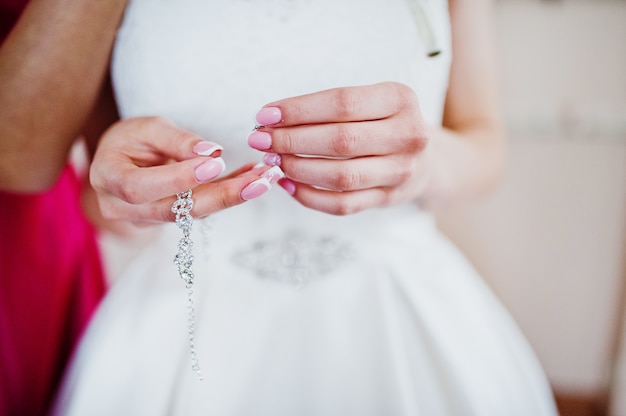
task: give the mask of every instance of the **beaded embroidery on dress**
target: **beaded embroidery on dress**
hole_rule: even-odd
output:
[[[70,371],[57,406],[57,414],[66,415],[377,415],[481,415],[544,416],[556,414],[550,390],[539,364],[511,318],[462,255],[438,231],[431,216],[412,203],[336,218],[301,206],[278,187],[262,197],[211,216],[210,251],[205,252],[201,227],[193,227],[196,321],[195,347],[205,380],[199,382],[191,370],[185,323],[185,292],[172,261],[180,234],[174,224],[164,225],[121,272],[88,331]],[[178,0],[131,0],[116,41],[112,71],[121,116],[160,115],[224,147],[222,156],[230,170],[263,156],[247,147],[246,138],[253,126],[252,115],[268,101],[334,87],[398,81],[416,90],[425,121],[441,124],[451,56],[447,1],[429,0],[429,21],[443,52],[428,59],[426,42],[420,37],[410,0]]]

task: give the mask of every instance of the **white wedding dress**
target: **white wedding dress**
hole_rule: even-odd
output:
[[[194,223],[196,333],[195,346],[204,380],[200,381],[191,368],[186,311],[187,293],[172,261],[181,233],[172,223],[157,227],[150,241],[135,244],[136,254],[121,271],[86,334],[65,381],[55,409],[57,415],[325,415],[450,415],[539,416],[556,414],[548,385],[539,364],[514,322],[461,254],[438,231],[431,216],[411,203],[338,218],[302,207],[278,186],[260,198],[213,215],[207,224]],[[399,81],[416,90],[426,121],[441,124],[451,53],[447,2],[430,0],[427,18],[443,53],[428,59],[409,0],[131,0],[117,39],[112,69],[121,116],[159,115],[224,146],[223,157],[231,170],[248,161],[261,161],[262,153],[249,149],[245,139],[254,126],[253,114],[267,102],[333,87]]]

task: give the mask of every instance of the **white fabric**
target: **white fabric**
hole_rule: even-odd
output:
[[[186,292],[172,261],[181,232],[172,224],[164,225],[123,269],[91,325],[67,378],[55,412],[62,415],[482,415],[555,415],[550,390],[535,357],[512,320],[462,256],[438,232],[430,215],[411,204],[336,218],[302,207],[278,187],[260,198],[214,215],[208,235],[201,232],[202,223],[194,223],[198,357],[205,379],[200,382],[191,369],[186,328]],[[411,86],[418,94],[425,119],[440,124],[451,56],[446,2],[431,0],[430,21],[444,50],[437,58],[426,58],[408,0],[177,0],[132,0],[117,38],[113,65],[114,84],[122,116],[162,115],[210,140],[225,144],[223,156],[230,169],[262,157],[248,148],[245,140],[253,125],[252,116],[263,104],[281,98],[339,86],[356,85],[395,80]],[[279,241],[293,234],[296,246],[313,241],[313,250],[321,251],[323,237],[346,251],[338,260],[332,251],[310,261],[304,284],[290,284],[241,264],[243,256],[259,254],[263,244]],[[314,274],[324,264],[330,271]]]

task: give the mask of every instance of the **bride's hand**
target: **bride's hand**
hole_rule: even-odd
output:
[[[288,177],[278,182],[303,205],[321,211],[338,215],[355,213],[369,208],[383,206],[417,199],[425,189],[430,168],[426,126],[422,119],[416,95],[409,87],[396,83],[382,83],[377,85],[333,89],[286,99],[266,105],[257,113],[256,120],[261,127],[248,137],[250,147],[267,152],[266,159],[276,158],[272,153],[280,155],[280,166]]]
[[[176,198],[175,194],[193,188],[194,207],[190,213],[195,217],[202,217],[259,196],[270,188],[271,183],[278,179],[268,168],[254,168],[251,163],[220,179],[215,179],[224,171],[225,165],[220,156],[222,149],[220,145],[207,141],[176,126],[166,119],[158,117],[139,117],[118,122],[106,131],[101,139],[90,169],[90,180],[96,192],[101,212],[106,219],[125,220],[136,222],[172,222],[176,216],[171,211],[171,207]]]

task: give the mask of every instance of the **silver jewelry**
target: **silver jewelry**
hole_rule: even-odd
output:
[[[181,278],[188,284],[193,284],[194,275],[192,270],[193,260],[193,256],[191,252],[193,245],[190,235],[193,221],[193,217],[191,216],[190,212],[193,207],[192,190],[188,190],[177,194],[177,200],[173,203],[171,211],[176,214],[175,223],[183,232],[183,236],[178,244],[178,252],[174,258],[174,262],[177,266]]]
[[[176,214],[175,221],[176,225],[182,230],[183,236],[178,243],[178,251],[174,258],[174,263],[177,266],[180,278],[184,281],[188,296],[187,313],[190,354],[191,359],[192,369],[202,381],[203,379],[198,361],[194,343],[195,331],[195,314],[193,298],[193,288],[194,274],[192,269],[194,257],[192,253],[193,243],[190,237],[192,227],[193,219],[190,212],[193,207],[192,190],[188,190],[177,194],[177,200],[172,204],[171,211]]]

